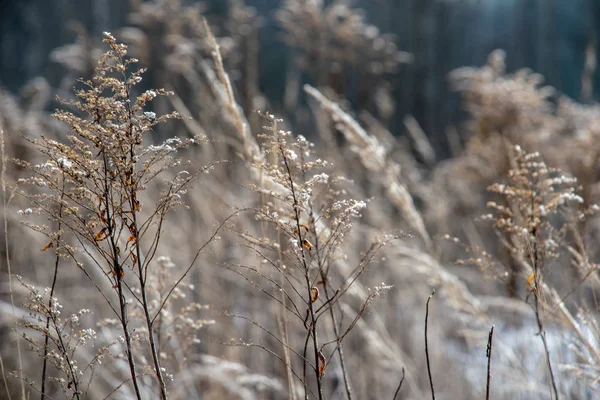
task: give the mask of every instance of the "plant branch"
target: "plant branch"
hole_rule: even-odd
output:
[[[494,326],[492,326],[489,333],[488,341],[487,346],[486,355],[488,359],[487,368],[486,391],[486,395],[485,399],[488,400],[490,399],[491,377],[491,363],[493,338]]]
[[[397,389],[394,395],[393,400],[396,400],[399,393],[403,384],[405,377],[405,369],[406,368],[402,367],[402,376]]]
[[[56,253],[55,257],[53,277],[51,287],[48,304],[48,309],[51,310],[52,306],[52,302],[55,290],[58,274],[58,270],[60,259],[59,253],[61,236],[62,223],[60,220],[57,227],[58,235],[55,242]],[[44,335],[43,364],[41,382],[40,399],[44,400],[46,392],[45,387],[46,381],[47,363],[49,335],[50,315],[48,315],[46,319],[46,329]],[[60,202],[58,214],[62,218],[64,191],[65,193],[64,182],[65,178],[63,173],[62,180],[62,184]]]
[[[429,382],[431,390],[432,400],[435,400],[435,393],[431,370],[430,359],[428,345],[428,324],[429,308],[429,304],[431,299],[435,293],[435,289],[434,288],[426,303],[425,324],[424,332],[425,340],[425,348],[427,368],[428,372]]]

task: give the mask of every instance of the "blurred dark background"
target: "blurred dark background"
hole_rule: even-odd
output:
[[[491,51],[499,48],[506,51],[508,72],[527,67],[543,75],[545,82],[571,98],[585,102],[597,101],[600,88],[600,77],[596,73],[591,79],[592,87],[582,92],[582,76],[587,59],[588,64],[599,57],[596,48],[600,34],[600,0],[355,0],[350,5],[364,10],[366,22],[377,26],[381,33],[392,33],[399,50],[413,53],[413,63],[402,64],[388,80],[395,105],[395,112],[388,122],[389,130],[398,135],[403,131],[403,116],[413,114],[440,153],[446,148],[445,129],[461,121],[461,108],[459,96],[450,90],[447,75],[452,69],[468,65],[482,65]],[[102,31],[114,31],[128,24],[127,15],[132,5],[143,1],[105,0],[0,0],[0,85],[16,94],[23,85],[34,77],[43,76],[56,88],[65,72],[62,66],[51,61],[50,56],[53,49],[75,40],[75,34],[69,27],[70,21],[79,21],[92,38],[100,38]],[[283,102],[290,49],[281,42],[281,29],[274,12],[283,2],[278,0],[246,0],[246,5],[254,7],[261,18],[259,67],[259,88],[275,108]],[[225,0],[204,1],[207,14],[217,18],[228,13],[229,3]],[[350,73],[344,93],[351,103],[358,101]],[[180,0],[182,6],[195,2]],[[335,2],[323,0],[324,7]]]

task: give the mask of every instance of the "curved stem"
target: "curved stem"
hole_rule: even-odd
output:
[[[429,380],[431,391],[432,396],[432,400],[435,400],[435,392],[434,387],[431,370],[429,353],[428,346],[428,324],[429,308],[429,304],[431,299],[435,293],[435,289],[434,289],[428,299],[426,303],[425,326],[424,332],[425,338],[425,348],[427,367]]]

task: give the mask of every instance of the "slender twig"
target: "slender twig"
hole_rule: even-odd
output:
[[[139,275],[138,279],[140,284],[140,288],[142,299],[142,304],[148,331],[148,339],[150,344],[152,357],[156,376],[158,381],[162,399],[166,400],[167,398],[166,386],[162,375],[162,371],[159,360],[157,347],[154,339],[153,320],[150,315],[147,297],[146,282],[143,275],[141,252],[139,244],[139,240],[135,239],[135,248],[137,256],[137,262]],[[136,213],[132,207],[134,231],[138,234]],[[131,200],[133,205],[133,197]]]
[[[319,348],[317,334],[317,329],[315,315],[312,298],[312,287],[309,275],[309,265],[307,262],[303,245],[304,241],[301,228],[299,204],[295,190],[294,185],[293,177],[289,163],[283,147],[279,144],[279,149],[288,175],[294,208],[294,216],[298,237],[298,242],[304,269],[304,273],[306,284],[308,309],[311,320],[311,323],[309,336],[312,336],[314,349],[315,371],[319,400],[323,400],[322,381],[322,372],[319,368],[320,357],[319,356]],[[276,126],[274,126],[274,132],[277,132]]]
[[[322,253],[321,245],[315,222],[315,216],[313,202],[309,200],[309,212],[310,220],[314,222],[311,225],[312,233],[315,239],[315,250],[320,276],[323,286],[325,297],[325,304],[329,304],[337,294],[337,290],[333,295],[329,292],[329,278],[326,270],[325,269],[325,262]],[[340,363],[347,399],[352,400],[353,398],[353,393],[345,360],[344,353],[338,326],[338,323],[333,305],[329,307],[329,308],[334,334],[337,340],[337,351]],[[303,179],[306,180],[305,171],[302,171]]]
[[[342,342],[345,338],[353,329],[361,318],[365,312],[368,306],[375,296],[374,294],[370,294],[364,302],[363,302],[361,307],[356,314],[354,318],[344,332],[344,333],[337,337],[333,340],[326,342],[322,344],[321,349],[330,344],[337,343],[336,347],[331,354],[334,354],[338,349],[340,345],[341,347]]]
[[[284,305],[284,303],[275,295],[264,288],[259,284],[254,281],[240,270],[248,270],[258,275],[268,281],[272,281],[272,279],[268,278],[252,267],[241,265],[231,266],[224,264],[223,267],[235,273],[245,280],[254,287],[279,304]],[[302,320],[302,317],[300,312],[297,308],[295,304],[285,290],[277,285],[278,289],[283,295],[289,299],[292,304],[293,309],[285,303],[285,308],[292,314]],[[237,269],[233,268],[236,267]]]
[[[148,338],[150,345],[152,358],[155,370],[155,374],[158,381],[162,400],[167,400],[167,393],[154,336],[153,324],[153,320],[150,315],[147,297],[146,282],[143,266],[143,262],[140,241],[137,216],[139,211],[139,207],[137,199],[138,184],[135,179],[134,162],[136,158],[135,149],[135,142],[132,141],[129,148],[129,155],[132,165],[128,171],[129,185],[129,203],[132,219],[133,234],[135,235],[134,244],[137,260],[138,272],[139,274],[138,279],[140,286],[142,300],[142,304],[148,332]],[[134,117],[130,104],[132,103],[127,103],[128,119],[128,134],[132,139],[134,135],[133,117]],[[122,74],[125,82],[127,78],[124,72]],[[127,98],[130,96],[129,89],[127,89]],[[160,235],[160,225],[157,235]]]
[[[546,336],[546,333],[543,327],[543,322],[541,318],[539,305],[540,301],[537,292],[534,294],[535,310],[536,319],[539,331],[538,334],[540,337],[543,344],[547,366],[550,377],[553,392],[556,400],[559,400],[559,395],[554,373],[551,361],[550,352]]]
[[[268,329],[252,319],[243,315],[225,312],[225,316],[242,319],[250,323],[258,328],[279,343],[279,344],[284,345],[284,343],[281,338],[280,338]],[[302,359],[304,358],[295,350],[291,347],[288,347],[289,350]],[[315,366],[311,364],[308,359],[304,359],[311,367],[315,368]]]
[[[127,357],[132,381],[137,399],[141,400],[141,395],[139,387],[133,354],[130,334],[128,330],[127,309],[127,301],[124,294],[123,287],[123,271],[119,261],[119,253],[115,239],[115,233],[113,232],[111,208],[111,196],[108,176],[109,170],[107,157],[103,148],[102,153],[104,176],[104,201],[106,209],[106,226],[108,229],[108,235],[112,252],[112,266],[115,276],[120,308],[120,319],[125,339]]]
[[[222,345],[233,346],[256,347],[265,351],[272,356],[276,358],[284,364],[285,364],[285,359],[278,354],[274,351],[261,344],[251,343],[236,344],[234,343],[228,342],[226,343],[221,343]],[[307,400],[309,394],[316,398],[316,396],[309,387],[306,396]],[[299,380],[302,380],[292,368],[291,370],[293,375]]]
[[[191,270],[195,264],[199,256],[204,249],[208,244],[212,243],[217,236],[220,231],[230,219],[239,214],[241,212],[246,210],[240,209],[231,214],[223,220],[220,224],[215,230],[209,239],[198,249],[194,257],[190,263],[188,267],[171,288],[165,297],[162,301],[160,306],[157,310],[154,316],[151,321],[154,322],[166,304],[173,292],[178,286],[186,277]]]
[[[67,345],[63,339],[62,330],[59,330],[59,324],[56,318],[56,314],[53,313],[52,309],[48,309],[48,314],[52,321],[52,325],[55,331],[57,336],[57,340],[54,340],[62,354],[60,354],[64,357],[69,370],[70,376],[70,383],[72,383],[74,392],[72,396],[78,400],[80,399],[79,382],[78,374],[75,371],[73,367],[73,363],[72,359],[73,355],[69,356],[69,350]],[[50,335],[46,334],[46,338]],[[51,297],[50,303],[52,299]]]
[[[115,393],[123,387],[126,383],[130,381],[130,379],[128,379],[122,382],[111,391],[108,395],[103,398],[103,400],[107,400]]]
[[[339,332],[338,323],[333,306],[332,305],[329,309],[335,336],[337,343],[337,352],[339,357],[343,380],[347,398],[349,400],[353,400],[352,388],[350,384],[350,379],[348,373],[344,355],[343,347],[341,343],[342,339]],[[315,246],[321,279],[323,282],[324,293],[326,302],[329,303],[333,298],[329,291],[328,278],[323,267],[323,261],[321,257],[319,245],[320,245],[317,233],[313,223],[313,233],[315,237]],[[312,203],[311,206],[311,218],[314,219],[312,216]]]
[[[543,246],[539,246],[538,242],[540,239],[540,230],[535,225],[531,233],[534,236],[532,256],[535,283],[533,291],[534,299],[534,308],[537,324],[539,331],[538,333],[543,344],[548,370],[551,382],[552,390],[556,400],[559,400],[559,395],[554,373],[553,371],[549,348],[546,337],[546,333],[544,329],[540,306],[540,290],[542,277],[541,276],[543,258],[541,253]],[[532,203],[531,208],[532,210],[536,209],[535,200],[537,198],[535,190],[532,194]]]
[[[60,260],[59,249],[60,245],[62,224],[59,219],[57,229],[58,235],[55,242],[55,247],[56,249],[54,267],[53,278],[48,303],[48,307],[49,313],[52,308],[52,303],[53,299],[58,275],[58,271]],[[46,321],[46,327],[44,335],[44,350],[42,374],[41,382],[40,399],[44,400],[46,392],[46,387],[45,389],[48,358],[49,326],[50,328],[50,315],[48,315]],[[63,205],[63,201],[65,189],[65,178],[63,172],[62,180],[62,184],[59,209],[58,214],[62,220]]]
[[[431,370],[429,353],[428,346],[428,324],[429,308],[429,304],[431,299],[435,293],[435,289],[434,288],[426,303],[425,326],[424,332],[425,340],[425,348],[427,367],[432,397],[432,400],[435,400],[435,392],[434,387]]]
[[[493,338],[494,326],[492,326],[489,333],[488,341],[487,345],[486,356],[488,360],[487,365],[487,369],[486,390],[486,395],[485,400],[489,400],[490,396],[491,378],[491,363]]]
[[[396,400],[399,393],[403,384],[405,377],[405,369],[406,368],[402,367],[402,376],[397,389],[394,395],[393,400]]]
[[[304,386],[305,396],[305,400],[308,400],[308,391],[309,391],[307,375],[307,357],[308,345],[310,337],[311,337],[309,328],[307,331],[305,342],[304,342],[302,358],[303,362],[303,377],[302,381]]]

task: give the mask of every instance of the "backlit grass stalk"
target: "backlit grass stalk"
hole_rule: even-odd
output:
[[[8,158],[5,151],[4,130],[0,120],[0,181],[2,188],[3,218],[4,236],[6,260],[10,298],[13,315],[16,316],[13,287],[12,273],[10,253],[10,248],[8,236],[8,210],[10,202],[14,195],[14,191],[9,191],[7,180],[7,164]],[[21,396],[22,400],[26,400],[25,387],[25,382],[23,372],[23,367],[21,349],[21,337],[17,336],[16,341],[19,366],[19,374],[21,385]]]

